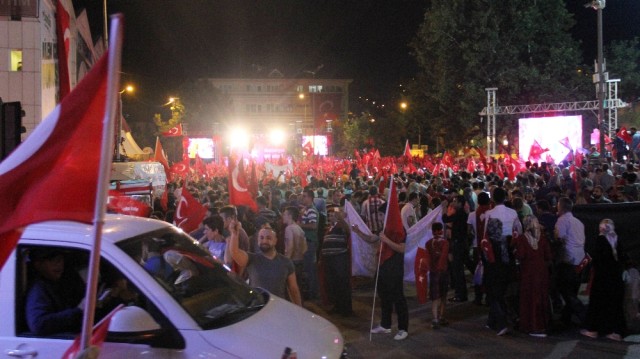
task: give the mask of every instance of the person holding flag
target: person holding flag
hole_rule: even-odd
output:
[[[381,306],[381,321],[379,326],[371,329],[371,334],[386,334],[391,333],[392,314],[395,307],[398,323],[398,331],[394,338],[396,340],[405,340],[408,336],[408,327],[409,321],[407,300],[404,295],[404,258],[406,235],[401,219],[397,193],[393,180],[391,181],[388,202],[378,210],[385,211],[385,222],[384,230],[378,234],[367,235],[356,225],[352,225],[353,230],[358,236],[369,243],[381,242],[378,270],[376,281],[376,292],[380,296]]]

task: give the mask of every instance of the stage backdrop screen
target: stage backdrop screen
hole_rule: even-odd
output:
[[[189,142],[188,151],[189,158],[195,158],[196,152],[200,158],[205,159],[210,159],[214,158],[214,143],[212,138],[189,138]]]
[[[303,152],[305,148],[309,149],[313,148],[313,153],[308,153],[308,155],[314,154],[317,155],[328,155],[328,147],[327,136],[315,135],[317,136],[302,136],[302,142]]]
[[[568,142],[575,153],[578,148],[582,148],[582,116],[562,116],[535,118],[523,118],[519,119],[519,157],[525,161],[529,160],[530,149],[536,140],[543,150],[549,148],[549,151],[541,154],[540,162],[547,160],[547,155],[551,156],[555,163],[559,163],[569,154],[570,150],[562,143]]]

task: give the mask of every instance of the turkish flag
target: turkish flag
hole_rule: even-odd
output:
[[[406,235],[400,214],[400,210],[398,202],[398,197],[396,187],[394,182],[390,179],[390,187],[389,196],[387,200],[387,208],[385,216],[384,234],[393,241],[397,243],[403,243],[405,239]],[[380,264],[381,265],[394,254],[394,251],[387,245],[382,244],[381,251],[382,251],[381,255]]]
[[[565,147],[570,150],[574,150],[573,149],[571,145],[568,137],[566,137],[559,141],[564,147]]]
[[[475,161],[474,162],[473,158],[469,157],[467,163],[467,170],[470,174],[471,173],[475,172],[476,168]]]
[[[174,175],[182,178],[186,177],[189,174],[190,170],[190,166],[189,159],[188,157],[181,162],[175,163],[170,167],[169,174],[170,172],[172,178],[174,178]]]
[[[304,152],[306,156],[310,156],[314,154],[314,150],[313,146],[309,140],[303,147],[303,152]]]
[[[583,153],[579,151],[575,156],[575,164],[579,167],[577,168],[581,168],[584,162],[584,155]]]
[[[177,124],[177,125],[165,132],[162,132],[162,135],[166,137],[172,137],[183,136],[183,131],[182,124]]]
[[[542,153],[549,151],[549,149],[547,148],[543,149],[536,139],[534,141],[530,149],[528,160],[534,162],[539,162],[541,158]]]
[[[174,220],[174,224],[188,233],[196,230],[206,215],[207,209],[196,199],[190,194],[186,187],[186,181],[181,192],[181,197],[175,213]]]
[[[416,292],[418,303],[423,304],[427,302],[428,296],[428,279],[429,261],[429,257],[426,250],[422,247],[418,247],[417,249],[414,267],[414,271],[416,280],[415,284],[416,286]]]
[[[628,144],[629,144],[632,142],[632,138],[630,134],[625,127],[622,127],[616,135],[622,139]]]
[[[71,0],[58,0],[56,3],[56,25],[57,45],[58,63],[59,83],[60,99],[64,99],[71,91],[71,87],[69,66],[70,42],[72,36],[71,31],[71,17],[70,13],[74,13]]]
[[[485,234],[483,239],[481,240],[480,245],[481,250],[484,255],[485,259],[490,263],[495,263],[495,256],[494,254],[492,245],[486,234]]]
[[[96,346],[101,347],[106,339],[108,332],[109,327],[111,320],[115,313],[121,309],[126,306],[124,304],[120,304],[98,323],[94,326],[91,338],[91,346]],[[62,356],[62,359],[72,359],[76,358],[79,353],[80,347],[80,343],[81,337],[78,335],[74,340],[72,344]]]
[[[248,188],[253,197],[257,197],[259,190],[258,179],[257,175],[256,162],[253,158],[251,161],[250,179]]]
[[[99,61],[75,88],[10,156],[0,163],[0,192],[2,196],[0,207],[0,268],[14,248],[23,227],[33,223],[49,220],[68,220],[91,224],[93,222],[96,200],[95,194],[97,189],[103,132],[103,119],[105,115],[107,79],[107,53]]]
[[[166,212],[168,209],[168,189],[165,188],[165,189],[161,197],[160,202],[161,208]]]
[[[131,196],[123,195],[117,191],[111,190],[109,192],[109,199],[107,205],[107,210],[117,213],[141,217],[149,217],[151,213],[151,207],[147,204],[132,197]]]
[[[409,159],[413,158],[411,153],[409,143],[407,138],[405,145],[404,153],[403,155]]]
[[[230,158],[229,163],[229,178],[228,183],[229,203],[237,206],[242,205],[250,207],[254,212],[258,211],[256,203],[249,190],[249,185],[244,168],[242,158],[237,166],[236,163],[235,158]]]
[[[171,181],[171,174],[170,169],[167,158],[166,157],[164,153],[162,145],[159,139],[159,137],[156,137],[156,141],[154,155],[154,161],[161,163],[165,171],[166,177],[167,177],[167,181]]]
[[[451,167],[453,164],[453,159],[451,155],[451,154],[446,151],[443,153],[442,160],[442,164],[446,165],[447,167]]]
[[[206,167],[201,157],[196,153],[195,158],[195,171],[197,175],[202,176],[206,176],[207,174]]]

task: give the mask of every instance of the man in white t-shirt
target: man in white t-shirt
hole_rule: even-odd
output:
[[[401,209],[401,217],[402,221],[405,231],[406,231],[418,221],[415,209],[419,204],[419,196],[417,192],[411,192],[408,197],[407,202]]]

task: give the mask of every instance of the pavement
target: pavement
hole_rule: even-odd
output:
[[[410,283],[405,283],[405,293],[407,297],[409,309],[409,337],[399,342],[393,339],[397,331],[395,313],[393,317],[394,324],[391,334],[368,334],[371,326],[373,295],[373,280],[361,279],[354,285],[353,300],[354,315],[347,317],[329,313],[328,308],[317,301],[308,301],[303,304],[306,308],[328,319],[340,329],[345,341],[348,358],[516,358],[520,359],[537,358],[574,358],[579,359],[640,358],[640,335],[628,335],[623,342],[615,342],[605,338],[591,339],[580,335],[578,326],[565,327],[555,320],[546,338],[536,338],[512,329],[505,336],[497,336],[495,331],[485,328],[488,311],[488,306],[473,304],[473,289],[469,292],[471,296],[470,301],[458,303],[448,302],[445,313],[450,324],[437,330],[431,329],[431,302],[424,304],[417,303],[414,286]],[[378,325],[380,318],[379,302],[376,302],[373,325]],[[450,291],[449,298],[454,295]]]

